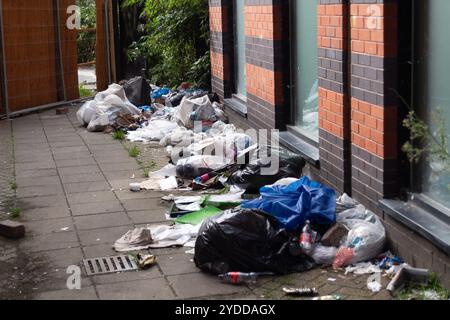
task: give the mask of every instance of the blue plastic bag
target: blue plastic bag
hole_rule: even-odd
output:
[[[170,93],[170,89],[166,87],[164,87],[153,91],[151,95],[152,100],[153,99],[157,99],[160,98],[164,95],[168,95]]]
[[[335,191],[316,182],[312,181],[308,177],[304,177],[286,186],[267,186],[260,189],[261,197],[258,199],[243,203],[242,207],[248,209],[259,209],[275,217],[286,230],[291,231],[299,231],[308,219],[312,224],[321,225],[327,225],[336,223],[336,196]]]

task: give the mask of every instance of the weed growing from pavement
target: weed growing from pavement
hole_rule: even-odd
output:
[[[113,133],[113,138],[114,140],[118,140],[123,141],[125,138],[125,134],[122,130],[118,130]]]
[[[17,181],[10,181],[10,186],[11,190],[16,191],[18,187],[17,183],[15,182]]]
[[[404,289],[397,294],[397,298],[401,300],[427,300],[427,296],[426,293],[431,291],[436,293],[437,297],[441,300],[448,300],[450,296],[450,291],[449,291],[443,287],[438,277],[435,273],[431,273],[429,278],[428,285],[409,285]]]
[[[140,154],[140,150],[139,147],[135,146],[132,147],[128,150],[129,154],[129,156],[133,158],[137,158]]]
[[[22,210],[19,208],[11,208],[9,213],[10,217],[15,218],[19,218],[21,216]]]
[[[149,178],[150,172],[152,170],[156,167],[156,162],[152,160],[146,164],[140,163],[143,167],[144,172],[144,176],[145,178]]]

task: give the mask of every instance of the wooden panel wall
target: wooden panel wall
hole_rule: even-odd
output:
[[[96,0],[97,16],[96,14],[97,22],[97,26],[96,49],[96,65],[97,87],[97,91],[102,91],[107,89],[109,81],[108,76],[108,71],[106,49],[106,42],[105,31],[106,33],[105,24],[105,0]]]
[[[77,62],[77,29],[71,30],[67,28],[67,20],[69,16],[67,13],[67,8],[71,5],[75,5],[77,1],[75,0],[60,0],[61,42],[62,55],[64,72],[64,78],[66,97],[67,101],[78,99],[79,97],[78,69]]]
[[[9,108],[11,112],[17,111],[36,106],[52,103],[58,100],[56,68],[56,44],[54,14],[52,0],[29,0],[25,1],[9,0],[3,0],[3,9],[5,44],[5,56],[8,88]]]

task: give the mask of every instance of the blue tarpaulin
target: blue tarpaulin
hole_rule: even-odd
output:
[[[310,180],[307,176],[286,186],[267,186],[260,189],[261,198],[243,203],[242,207],[248,209],[259,209],[275,217],[286,230],[291,231],[298,231],[305,223],[308,219],[312,224],[321,225],[326,225],[336,223],[336,195],[334,190],[324,186],[317,182]]]

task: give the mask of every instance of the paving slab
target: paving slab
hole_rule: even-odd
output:
[[[107,300],[141,300],[174,299],[175,296],[166,282],[165,278],[160,278],[156,279],[140,280],[135,281],[123,282],[113,284],[97,285],[97,289],[100,299]]]
[[[67,198],[71,206],[79,204],[95,203],[102,202],[117,202],[117,198],[113,191],[91,191],[90,192],[78,193],[69,194]]]
[[[141,211],[128,211],[128,216],[130,217],[134,224],[154,224],[160,222],[167,222],[165,214],[166,210],[143,210]]]
[[[86,182],[70,183],[64,184],[64,188],[65,188],[67,194],[82,193],[88,192],[107,191],[111,191],[111,186],[105,181],[97,181],[95,182]]]
[[[82,249],[86,258],[106,257],[119,255],[122,253],[117,253],[113,248],[113,243],[102,243],[104,244],[99,244],[83,246]]]
[[[71,205],[72,214],[75,216],[89,215],[107,213],[119,212],[123,211],[122,205],[116,200],[114,201],[102,202]]]
[[[94,287],[90,286],[91,287],[83,288],[80,290],[59,290],[43,292],[35,294],[33,297],[34,300],[40,300],[49,301],[53,300],[74,301],[85,301],[98,300]]]
[[[38,178],[42,177],[57,176],[58,174],[55,168],[51,169],[34,169],[26,170],[16,171],[16,174],[17,178]]]
[[[22,198],[18,199],[19,207],[24,210],[26,210],[36,208],[54,207],[56,206],[67,207],[67,202],[66,198],[62,195],[56,195],[54,196],[47,196],[27,198]]]
[[[53,184],[45,186],[42,186],[38,188],[36,187],[18,187],[16,191],[18,199],[19,198],[25,198],[36,197],[49,196],[62,195],[64,192],[62,187],[60,183],[56,183],[58,184]]]
[[[97,173],[90,173],[78,174],[61,176],[61,179],[64,184],[70,183],[89,182],[100,182],[105,181],[105,178],[103,174],[99,172],[95,172]]]
[[[66,206],[64,207],[55,207],[35,208],[29,209],[22,212],[21,218],[26,221],[30,221],[45,220],[58,218],[69,217],[71,216],[69,208]]]
[[[19,246],[22,251],[27,252],[37,252],[61,249],[75,248],[80,246],[78,240],[77,236],[75,232],[64,232],[62,233],[57,233],[32,237],[27,237],[20,242]]]
[[[16,181],[19,188],[24,187],[33,187],[37,186],[38,187],[40,186],[57,185],[61,183],[59,177],[55,175],[56,176],[40,177],[38,178],[40,179],[32,178],[24,178],[16,177]]]
[[[83,253],[80,247],[75,248],[54,250],[42,252],[31,254],[32,260],[45,262],[48,265],[50,265],[56,269],[61,268],[65,270],[70,266],[74,265],[78,265],[82,262],[83,258]]]
[[[160,199],[158,198],[154,198],[156,199],[139,199],[123,200],[122,203],[126,210],[129,211],[137,211],[146,210],[150,208],[154,210],[166,210],[168,209],[168,205]]]
[[[118,213],[101,214],[89,216],[84,216],[74,217],[75,224],[78,230],[88,230],[105,228],[112,227],[117,227],[126,225],[130,225],[132,223],[126,213],[122,212],[116,212]]]
[[[139,280],[144,281],[149,279],[153,279],[162,278],[163,274],[159,270],[157,266],[153,266],[147,270],[139,270],[126,272],[116,273],[103,275],[91,276],[92,280],[96,285],[107,284],[135,281]]]
[[[93,157],[89,157],[87,158],[68,159],[64,160],[57,160],[55,161],[58,168],[75,167],[89,165],[96,165],[96,163]]]
[[[74,166],[61,168],[61,167],[58,169],[59,173],[63,179],[64,182],[66,176],[70,176],[88,174],[95,174],[100,173],[100,171],[99,167],[95,164],[91,165],[81,166]]]
[[[74,226],[72,222],[72,218],[69,217],[65,218],[56,218],[51,220],[29,221],[24,223],[27,231],[27,235],[41,235],[66,232],[70,231],[74,231]]]
[[[164,255],[158,257],[158,264],[165,276],[170,276],[188,274],[197,273],[202,272],[195,265],[193,261],[194,255],[184,253],[180,253],[182,254]],[[191,248],[185,248],[185,251],[187,251]]]
[[[179,275],[167,277],[178,298],[184,299],[199,298],[217,295],[225,295],[241,293],[250,293],[250,290],[245,286],[235,286],[221,283],[217,277],[201,273],[190,273],[192,274]]]
[[[79,231],[78,233],[82,246],[87,246],[99,244],[108,244],[113,245],[115,241],[121,237],[131,229],[133,228],[132,225],[125,225],[125,226],[110,228],[97,229],[93,230]]]

